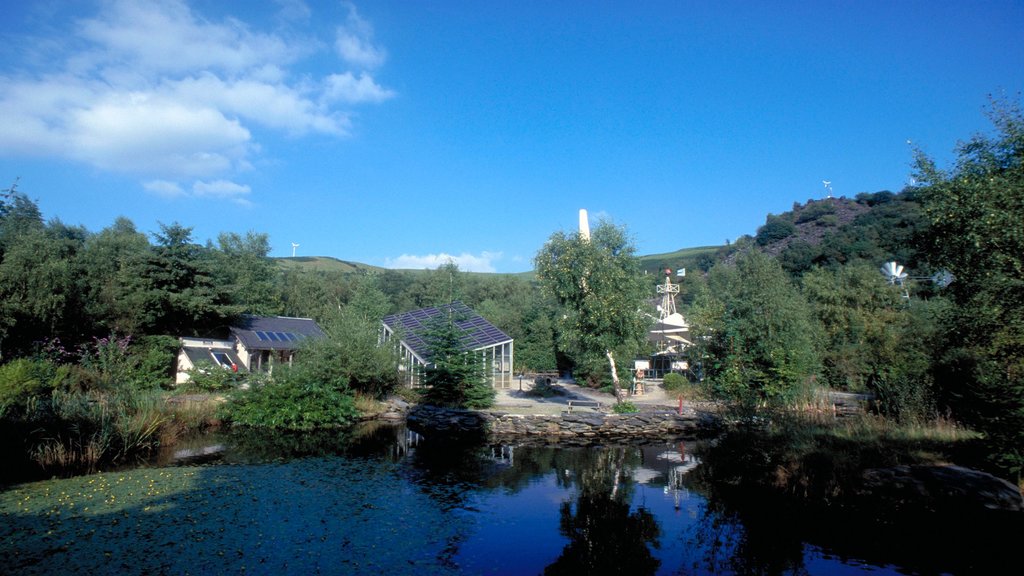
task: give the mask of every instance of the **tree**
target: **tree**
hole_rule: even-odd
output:
[[[535,257],[535,268],[542,287],[560,308],[559,336],[562,348],[579,364],[596,356],[605,356],[617,398],[621,402],[622,396],[615,356],[631,358],[640,350],[649,325],[649,318],[644,312],[648,290],[641,274],[634,247],[624,229],[602,220],[594,230],[589,240],[578,233],[555,232]]]
[[[216,254],[216,263],[214,273],[218,282],[231,296],[232,303],[240,307],[246,314],[273,315],[281,312],[282,304],[280,295],[275,284],[278,271],[273,261],[268,258],[270,248],[268,234],[250,231],[243,237],[236,233],[221,233],[218,238],[219,250]]]
[[[22,353],[35,341],[61,334],[69,330],[79,332],[81,328],[77,327],[81,305],[80,290],[76,279],[78,275],[75,266],[76,254],[81,247],[80,240],[66,238],[48,228],[27,228],[10,240],[0,262],[0,341],[5,341],[10,330],[15,327],[18,338],[14,345],[23,347]]]
[[[423,381],[427,388],[423,398],[427,404],[460,408],[487,408],[494,403],[495,391],[488,383],[485,376],[485,366],[478,354],[465,349],[463,342],[463,331],[458,325],[459,318],[457,312],[450,306],[446,314],[437,318],[424,335],[429,351],[429,363],[425,371]]]
[[[160,224],[161,232],[154,234],[157,244],[145,267],[144,273],[147,284],[145,303],[153,319],[149,332],[181,335],[203,333],[225,323],[227,319],[241,311],[240,307],[230,306],[228,293],[214,281],[210,250],[192,242],[192,229],[175,223],[170,225]]]
[[[331,386],[345,393],[356,391],[378,398],[387,395],[399,384],[398,360],[392,347],[378,345],[380,321],[361,317],[355,310],[347,308],[329,315],[323,319],[323,327],[329,338],[309,340],[297,356],[290,378],[294,380]]]
[[[834,269],[815,269],[803,276],[803,291],[811,305],[814,315],[823,328],[823,377],[832,388],[857,392],[874,391],[883,413],[901,420],[921,419],[932,415],[933,402],[931,366],[931,350],[936,330],[935,311],[944,309],[946,300],[940,299],[904,301],[898,287],[888,285],[875,266],[863,263],[851,264]]]
[[[1024,116],[1018,103],[993,101],[988,114],[996,129],[995,136],[979,135],[958,146],[956,164],[950,172],[940,170],[931,159],[918,151],[916,165],[919,198],[931,226],[925,238],[925,248],[935,264],[949,270],[955,278],[948,291],[956,305],[949,316],[944,358],[939,371],[942,387],[959,412],[986,433],[999,464],[1019,477],[1024,469],[1024,226]]]
[[[700,360],[704,371],[719,394],[747,403],[782,401],[794,395],[816,370],[818,364],[816,330],[806,300],[791,283],[777,261],[755,250],[738,257],[734,266],[719,264],[711,270],[706,288],[697,296],[690,318],[695,344],[694,353]]]
[[[86,310],[95,331],[103,333],[139,334],[143,327],[152,325],[155,319],[145,304],[146,284],[144,275],[146,263],[153,255],[152,248],[145,234],[139,232],[129,219],[121,217],[116,220],[113,225],[88,238],[79,257],[81,269],[84,277],[83,288],[85,295]]]
[[[391,302],[389,297],[379,288],[380,278],[375,274],[360,277],[357,281],[351,297],[346,306],[346,311],[366,322],[372,323],[376,328],[384,316],[391,312]]]

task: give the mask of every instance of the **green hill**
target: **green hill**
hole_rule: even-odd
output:
[[[355,262],[346,261],[331,257],[316,256],[308,257],[288,257],[274,258],[278,266],[284,269],[297,269],[305,271],[316,271],[350,273],[376,271],[382,271],[383,268]]]

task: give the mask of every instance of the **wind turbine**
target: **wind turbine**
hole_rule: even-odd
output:
[[[889,284],[899,286],[902,290],[902,296],[905,300],[909,300],[909,293],[905,285],[905,281],[909,275],[904,271],[904,267],[893,260],[884,264],[880,269],[881,273],[885,276]]]
[[[827,196],[828,198],[832,198],[832,192],[831,181],[827,180],[822,180],[824,186],[827,192]]]
[[[292,242],[294,243],[291,243],[292,249],[292,257],[295,257],[296,255],[296,248],[300,246],[300,244],[296,243]]]

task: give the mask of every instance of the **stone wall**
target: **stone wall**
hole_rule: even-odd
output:
[[[696,438],[716,431],[719,427],[716,418],[691,410],[678,414],[674,411],[650,412],[631,414],[612,414],[589,412],[555,415],[534,415],[512,414],[494,411],[470,411],[446,409],[426,406],[417,406],[408,413],[407,422],[410,428],[425,435],[436,435],[478,437],[482,434],[493,440],[507,439],[553,441],[568,443],[592,443],[622,440]]]

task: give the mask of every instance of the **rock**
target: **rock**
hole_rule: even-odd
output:
[[[871,500],[878,506],[889,506],[905,510],[972,512],[999,511],[1010,512],[1024,512],[1024,500],[1018,487],[1007,481],[984,472],[958,466],[903,466],[869,469],[862,473],[862,484],[858,496]]]

